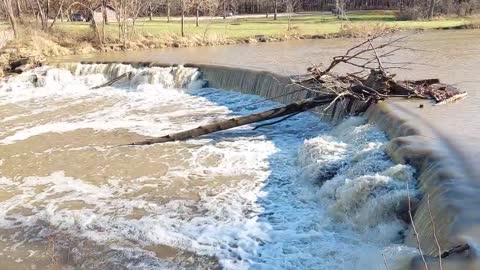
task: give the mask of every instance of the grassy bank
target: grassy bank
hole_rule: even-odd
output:
[[[451,27],[459,26],[468,23],[468,19],[458,18],[447,18],[430,21],[397,21],[393,11],[371,11],[367,12],[353,12],[348,15],[349,21],[343,21],[328,13],[317,13],[293,16],[290,20],[292,30],[287,32],[289,18],[286,16],[281,16],[277,20],[273,20],[273,16],[266,18],[245,18],[211,19],[203,18],[200,22],[200,26],[196,28],[194,20],[187,20],[185,28],[186,35],[193,36],[214,36],[229,39],[246,39],[261,35],[270,36],[274,36],[287,35],[293,32],[298,35],[322,35],[339,33],[345,24],[350,24],[361,28],[380,24],[385,27],[403,29],[427,29]],[[142,18],[137,22],[136,31],[140,34],[157,36],[164,35],[174,35],[180,33],[180,23],[178,18],[174,18],[170,23],[166,23],[166,18],[161,18],[157,17],[152,21]],[[89,25],[86,23],[59,23],[56,28],[69,32],[82,32],[89,31]],[[110,24],[107,28],[107,32],[116,33],[118,27],[114,24]]]

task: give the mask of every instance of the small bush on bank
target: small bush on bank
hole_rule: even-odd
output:
[[[355,23],[348,23],[341,26],[339,34],[340,36],[345,37],[362,38],[375,35],[381,33],[387,33],[394,32],[398,29],[391,27],[384,24],[377,24]]]

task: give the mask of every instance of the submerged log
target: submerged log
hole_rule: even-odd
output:
[[[110,86],[123,79],[130,76],[133,73],[129,72],[127,72],[123,74],[117,77],[116,77],[109,81],[103,84],[90,88],[90,90],[93,90],[105,87]]]
[[[318,97],[289,104],[283,107],[273,109],[245,116],[234,117],[226,120],[197,127],[193,129],[172,134],[156,138],[149,139],[133,143],[128,145],[149,145],[158,143],[162,143],[174,141],[181,141],[224,130],[233,128],[257,122],[273,119],[309,110],[319,106],[325,105],[335,101],[339,96],[335,94],[329,94]]]

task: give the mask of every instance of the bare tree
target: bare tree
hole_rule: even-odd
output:
[[[227,12],[226,9],[226,0],[223,0],[222,7],[223,5],[223,19],[226,19],[227,14],[225,13]]]
[[[90,14],[91,20],[91,24],[95,37],[97,40],[99,44],[103,44],[105,40],[105,31],[103,31],[103,36],[100,32],[95,17],[95,10],[98,4],[97,0],[84,0],[80,1],[76,1],[70,4],[66,10],[68,14],[73,7],[76,7],[78,6],[83,8],[89,12]]]
[[[167,23],[170,23],[171,8],[171,4],[170,0],[166,0],[167,17]]]
[[[201,10],[204,14],[211,14],[212,10],[216,9],[218,6],[218,1],[216,0],[185,0],[186,10],[194,10],[196,26],[198,27],[199,25],[199,20]]]
[[[11,0],[2,0],[2,7],[7,15],[11,26],[14,33],[14,37],[16,38],[18,37],[18,33],[17,24],[14,12],[13,11]]]
[[[347,0],[335,0],[335,13],[338,19],[346,19],[346,11]]]
[[[274,16],[274,20],[277,20],[278,8],[278,0],[273,0]]]
[[[187,2],[185,3],[186,7],[186,9],[194,9],[195,13],[195,19],[196,27],[200,26],[199,25],[199,22],[200,10],[202,3],[203,5],[203,0],[186,0]]]
[[[55,16],[52,22],[48,28],[47,30],[51,30],[56,22],[58,18],[61,14],[63,9],[63,6],[65,2],[65,0],[60,0],[59,3],[59,5]]]
[[[42,0],[35,0],[35,3],[37,8],[41,23],[41,29],[44,31],[48,31],[52,29],[61,13],[62,13],[65,0],[60,0],[56,2],[54,6],[51,5],[50,0],[40,1]],[[49,23],[49,15],[52,8],[53,7],[57,8],[56,9],[54,13],[55,15],[50,25]]]
[[[149,20],[152,21],[153,21],[153,1],[151,0],[149,1],[148,2],[148,10]]]
[[[23,19],[22,9],[21,2],[20,0],[15,0],[17,14],[18,20],[19,18],[20,23],[22,23]]]
[[[112,0],[111,3],[115,10],[118,26],[118,37],[124,48],[128,47],[127,46],[127,42],[136,31],[136,23],[141,12],[148,7],[146,0]]]
[[[185,0],[181,0],[181,36],[184,37],[185,33],[184,33],[185,17]]]
[[[287,29],[288,31],[292,30],[291,23],[291,18],[296,6],[297,6],[298,2],[298,0],[285,0],[286,10],[286,11],[288,15],[288,24]]]
[[[430,2],[430,6],[429,10],[428,19],[431,20],[433,18],[434,14],[435,7],[436,1],[437,0],[431,0]]]

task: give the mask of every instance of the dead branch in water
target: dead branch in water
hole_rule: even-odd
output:
[[[429,269],[422,249],[419,234],[416,228],[412,212],[412,205],[410,193],[409,188],[409,183],[407,179],[406,186],[407,193],[408,199],[408,212],[411,223],[411,227],[413,230],[414,235],[417,242],[417,249],[419,252],[423,262],[426,270],[428,270]]]
[[[441,246],[439,240],[437,236],[436,227],[436,223],[435,223],[431,208],[430,201],[430,195],[431,194],[427,193],[427,203],[430,220],[432,225],[434,239],[438,250],[439,268],[441,270],[443,270],[442,257],[442,251]]]
[[[119,76],[114,78],[107,82],[103,84],[90,88],[90,90],[93,90],[105,87],[110,86],[123,79],[128,77],[133,73],[129,72],[126,72]]]
[[[160,137],[132,143],[128,145],[147,145],[175,141],[181,141],[220,131],[267,120],[283,117],[282,119],[270,123],[259,125],[255,129],[284,121],[297,114],[321,106],[325,106],[324,111],[332,108],[332,114],[336,113],[338,103],[348,102],[347,113],[351,113],[350,109],[352,102],[357,101],[365,104],[361,110],[355,113],[362,113],[372,104],[385,99],[394,97],[426,99],[434,101],[438,104],[462,97],[467,94],[461,92],[453,86],[441,84],[438,79],[430,79],[415,81],[398,81],[394,80],[395,75],[386,72],[393,67],[384,64],[393,64],[394,69],[399,63],[381,61],[385,58],[404,48],[394,44],[407,36],[396,38],[376,46],[374,42],[385,35],[380,34],[370,38],[348,50],[344,56],[336,56],[326,69],[321,69],[319,65],[308,68],[309,76],[300,80],[293,82],[300,90],[291,91],[288,95],[301,91],[309,91],[315,98],[300,100],[282,107],[245,116],[241,116],[205,125],[192,129]],[[341,63],[348,64],[362,70],[346,76],[338,76],[331,73],[332,69]],[[362,77],[355,74],[368,73]]]
[[[336,96],[334,95],[330,95],[328,96],[323,96],[290,104],[286,106],[250,115],[231,118],[230,119],[202,126],[189,130],[161,137],[133,143],[129,145],[148,145],[157,143],[161,143],[173,141],[180,141],[219,131],[241,126],[253,123],[290,115],[296,113],[308,110],[318,106],[330,103]]]

